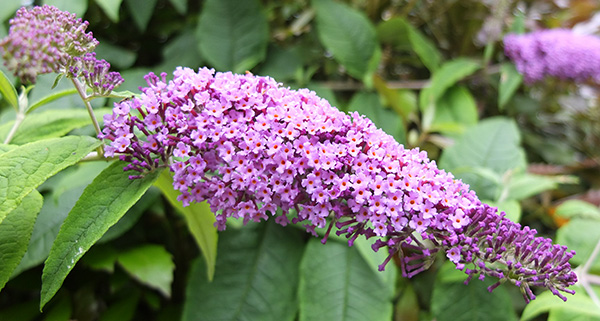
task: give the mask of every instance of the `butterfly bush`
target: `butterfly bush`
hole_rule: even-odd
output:
[[[505,53],[516,65],[519,72],[523,74],[526,82],[533,83],[541,80],[549,76],[564,80],[569,80],[577,82],[593,81],[597,83],[600,82],[600,37],[589,35],[580,35],[566,29],[538,30],[528,34],[510,34],[504,38]]]
[[[215,72],[204,67],[197,72],[179,66],[170,81],[151,73],[145,77],[148,84],[139,97],[116,103],[112,115],[105,115],[105,126],[100,138],[107,140],[106,154],[129,162],[125,169],[137,172],[133,179],[160,167],[169,167],[174,174],[173,187],[180,192],[178,199],[186,206],[194,202],[207,201],[216,216],[216,225],[221,230],[225,229],[228,218],[241,218],[245,222],[266,220],[272,216],[278,224],[301,223],[314,235],[316,228],[327,228],[323,243],[335,225],[338,235],[346,235],[350,246],[361,235],[374,239],[373,250],[387,247],[389,257],[378,267],[381,271],[394,255],[399,255],[402,275],[411,277],[428,268],[439,251],[443,253],[471,278],[489,275],[500,279],[489,290],[508,280],[520,287],[527,302],[535,297],[530,286],[545,287],[566,301],[560,292],[575,293],[567,288],[578,280],[568,261],[574,253],[546,238],[536,237],[536,231],[510,221],[494,208],[480,202],[469,186],[436,166],[422,150],[405,148],[359,113],[344,114],[308,89],[293,90],[283,87],[271,78]]]
[[[35,83],[37,76],[41,74],[52,73],[62,74],[72,78],[80,78],[92,91],[95,96],[107,96],[110,92],[124,81],[118,72],[109,72],[110,64],[104,60],[97,59],[94,50],[99,42],[93,36],[92,32],[86,32],[89,22],[76,17],[75,14],[60,10],[53,6],[45,5],[31,8],[21,7],[10,21],[10,27],[8,36],[0,40],[0,51],[5,62],[6,67],[25,83]]]

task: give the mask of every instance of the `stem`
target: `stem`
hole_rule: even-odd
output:
[[[26,112],[28,105],[28,101],[27,96],[28,90],[24,89],[26,88],[22,86],[21,93],[18,98],[18,108],[15,121],[11,129],[4,142],[4,144],[9,144],[13,137],[25,118]]]
[[[9,133],[3,143],[5,144],[9,144],[17,130],[25,118],[25,114],[20,111],[22,110],[19,110],[16,115],[16,118],[14,123]]]
[[[89,98],[86,93],[84,85],[76,78],[71,78],[72,81],[79,95],[84,103],[92,121],[95,130],[97,135],[101,134],[101,130],[90,103]],[[102,145],[97,148],[98,155],[102,156],[104,153]]]

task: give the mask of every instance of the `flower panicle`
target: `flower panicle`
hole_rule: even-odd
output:
[[[8,69],[20,78],[22,82],[35,83],[37,75],[54,72],[59,73],[65,72],[71,62],[72,58],[93,51],[98,43],[91,32],[85,32],[89,23],[79,18],[74,14],[60,10],[53,6],[46,5],[33,7],[30,11],[25,7],[21,7],[17,12],[14,18],[10,20],[9,35],[0,41],[0,52]]]
[[[124,169],[137,171],[139,176],[157,167],[168,166],[173,173],[173,187],[180,192],[178,199],[185,205],[206,200],[216,215],[218,229],[225,229],[228,217],[242,218],[244,222],[265,220],[273,216],[278,224],[301,223],[316,236],[316,229],[328,227],[323,243],[335,225],[337,235],[346,235],[350,246],[360,235],[374,239],[373,250],[387,247],[389,256],[378,269],[383,270],[392,257],[399,256],[403,276],[411,277],[430,267],[437,252],[443,253],[471,278],[489,276],[512,282],[521,288],[527,301],[534,298],[530,286],[542,286],[563,298],[559,291],[573,293],[566,288],[577,281],[568,261],[574,254],[546,239],[535,236],[535,231],[512,222],[497,213],[497,209],[481,203],[469,186],[441,169],[419,149],[406,149],[364,117],[357,113],[345,114],[311,91],[285,88],[271,78],[225,73],[203,68],[196,72],[188,68],[177,67],[172,80],[152,74],[147,75],[148,87],[142,88],[140,97],[116,103],[112,115],[105,116],[105,127],[100,137],[110,142],[106,149],[107,156],[118,154],[130,164]]]
[[[553,77],[563,80],[573,81],[579,83],[589,81],[600,83],[600,36],[577,34],[567,29],[545,29],[526,34],[509,34],[504,39],[505,53],[515,64],[519,72],[523,74],[526,82],[531,84],[542,80],[547,77]]]

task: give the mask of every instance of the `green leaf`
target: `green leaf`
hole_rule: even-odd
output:
[[[393,294],[367,262],[363,258],[355,247],[347,247],[347,244],[331,241],[324,245],[316,239],[310,239],[300,266],[301,276],[299,292],[299,320],[332,320],[358,321],[369,320],[390,320],[392,316],[392,300]]]
[[[34,103],[30,105],[26,112],[26,113],[30,113],[40,107],[63,97],[72,95],[77,94],[77,90],[74,88],[70,89],[67,89],[54,92],[38,100]]]
[[[482,66],[477,61],[465,58],[458,58],[445,63],[437,70],[432,75],[430,85],[420,92],[419,101],[420,108],[423,113],[423,126],[425,129],[429,129],[435,117],[436,105],[439,99],[443,96],[447,89],[451,87],[464,78],[472,74]]]
[[[357,239],[356,239],[353,246],[356,248],[361,256],[377,277],[379,277],[383,286],[382,290],[386,290],[391,297],[394,294],[395,284],[398,269],[391,263],[387,265],[385,271],[379,271],[378,266],[384,262],[388,255],[388,251],[384,249],[375,252],[372,248],[373,241],[362,237]],[[343,239],[342,243],[347,243]]]
[[[286,228],[276,225],[272,220],[262,224],[251,224],[239,230],[230,229],[221,233],[215,278],[211,283],[206,278],[203,265],[198,259],[192,266],[186,292],[182,321],[209,320],[248,320],[277,321],[294,320],[297,312],[296,296],[299,276],[298,266],[304,249],[303,232],[292,228]]]
[[[133,320],[136,314],[136,309],[139,303],[140,299],[140,291],[136,289],[137,290],[132,291],[109,306],[106,310],[102,315],[99,321],[124,321]]]
[[[8,78],[4,72],[0,70],[0,92],[5,100],[17,111],[19,108],[18,100],[18,96],[17,92],[15,88],[12,84],[12,81]]]
[[[600,310],[596,304],[585,294],[585,290],[580,287],[575,289],[576,293],[572,296],[568,296],[568,300],[564,302],[559,298],[551,293],[550,291],[546,291],[537,296],[536,299],[529,303],[524,310],[521,317],[521,321],[526,321],[534,318],[540,314],[550,312],[551,314],[554,312],[567,312],[584,317],[582,320],[592,320],[592,318],[600,318]]]
[[[187,0],[170,0],[170,2],[176,10],[180,15],[185,15],[187,11]]]
[[[128,209],[133,206],[152,184],[159,174],[158,170],[148,174],[143,178],[130,180],[127,173],[122,169],[127,163],[119,161],[112,164],[98,175],[84,191],[81,197],[70,212],[62,226],[50,252],[43,271],[40,310],[50,300],[59,289],[67,275],[77,262],[102,235],[123,216]]]
[[[508,171],[516,172],[525,170],[526,163],[524,150],[520,146],[520,133],[514,121],[510,119],[501,117],[496,117],[483,120],[478,124],[468,129],[454,145],[445,149],[439,161],[439,167],[453,173],[456,177],[461,179],[475,190],[481,199],[498,199],[498,188],[501,182],[495,182],[479,174],[474,169],[482,169],[490,171],[492,175],[504,176]]]
[[[422,34],[419,30],[414,27],[402,17],[395,17],[381,23],[377,26],[378,35],[381,41],[394,44],[396,48],[407,51],[411,50],[415,52],[425,67],[427,67],[431,72],[435,72],[439,68],[442,58],[441,54],[435,44]]]
[[[2,154],[14,149],[18,147],[19,146],[7,144],[0,144],[0,154]]]
[[[42,0],[43,4],[53,5],[63,11],[67,11],[71,13],[75,13],[78,17],[82,17],[86,13],[88,6],[88,0]],[[105,0],[98,0],[103,1]]]
[[[30,268],[39,265],[47,258],[53,243],[65,218],[80,196],[83,191],[84,187],[77,187],[63,193],[56,201],[53,193],[46,197],[42,208],[36,219],[31,238],[26,252],[18,266],[13,272],[13,277]]]
[[[205,59],[218,70],[239,73],[249,70],[263,60],[266,54],[269,34],[267,18],[258,0],[239,1],[235,0],[206,0],[203,6],[197,31],[199,49]]]
[[[190,43],[196,43],[196,37],[192,29],[188,29],[173,39],[170,39],[168,44],[164,48],[162,54],[163,61],[160,66],[156,68],[156,70],[171,73],[179,66],[185,66],[194,69],[201,66],[203,63],[203,59],[199,51],[198,46],[190,46]]]
[[[123,0],[95,0],[96,4],[101,8],[110,20],[114,23],[120,22],[119,21],[119,11],[121,4]]]
[[[521,84],[523,80],[523,76],[518,72],[515,66],[511,63],[503,63],[500,68],[500,78],[498,98],[498,104],[499,110],[503,111],[505,106],[510,100],[514,94]]]
[[[63,110],[49,110],[39,113],[29,114],[22,123],[11,141],[12,144],[23,144],[44,139],[63,136],[75,129],[93,124],[86,109],[65,109]],[[4,140],[13,126],[14,120],[0,126],[0,140]],[[110,108],[95,109],[96,117],[102,119],[103,115],[113,112]]]
[[[332,53],[335,60],[339,62],[347,71],[352,76],[361,80],[373,72],[378,63],[371,60],[376,54],[376,49],[378,45],[375,29],[373,25],[368,19],[365,14],[342,3],[329,0],[313,0],[312,5],[316,11],[316,15],[317,33],[324,47]]]
[[[585,263],[590,257],[595,246],[600,240],[600,221],[581,218],[570,219],[569,222],[558,229],[556,233],[556,242],[569,248],[569,250],[574,250],[577,254],[569,261],[573,264],[580,265]],[[592,271],[600,271],[600,260],[596,260],[592,264]]]
[[[218,237],[217,230],[214,224],[216,221],[214,214],[210,211],[210,207],[207,202],[198,203],[194,203],[184,208],[181,202],[177,200],[177,196],[181,193],[173,188],[172,172],[164,170],[155,183],[172,206],[184,215],[187,225],[203,255],[207,268],[207,276],[210,281],[214,277],[217,254],[217,249]]]
[[[482,200],[482,202],[487,204],[491,206],[497,207],[499,212],[505,211],[506,215],[506,219],[507,218],[514,222],[519,222],[521,218],[522,210],[520,203],[516,200],[512,199],[506,199],[500,202],[496,202],[491,200]]]
[[[384,108],[377,93],[372,93],[361,91],[354,95],[351,100],[348,107],[348,111],[355,111],[367,117],[374,122],[375,125],[383,130],[388,134],[393,136],[399,143],[406,143],[406,130],[403,122],[400,116],[390,109]]]
[[[476,102],[469,90],[464,86],[454,86],[448,89],[445,94],[441,97],[436,106],[435,117],[430,129],[433,131],[439,131],[446,134],[462,134],[468,127],[476,124],[478,120],[478,114]],[[456,125],[457,132],[444,130],[445,128],[449,128],[448,125]]]
[[[268,49],[266,61],[260,67],[258,74],[262,75],[269,76],[281,82],[293,80],[296,76],[298,71],[302,68],[302,60],[298,51],[297,48],[280,48],[279,46],[273,45]]]
[[[506,187],[508,192],[507,199],[522,200],[538,194],[544,191],[557,188],[559,181],[555,178],[549,176],[545,176],[525,173],[526,172],[521,172],[511,176],[511,177]]]
[[[37,215],[42,207],[43,199],[40,193],[34,190],[24,198],[17,208],[10,212],[0,225],[0,263],[0,290],[2,290],[21,260],[27,249]]]
[[[0,223],[10,211],[16,208],[23,198],[54,174],[75,163],[102,143],[96,139],[83,136],[68,136],[66,137],[43,140],[21,146],[0,155]]]
[[[0,11],[0,21],[5,21],[9,18],[15,15],[15,12],[23,5],[21,0],[4,0],[2,3],[2,7]]]
[[[140,31],[144,32],[146,29],[152,15],[157,2],[157,0],[125,0],[125,3],[128,7],[131,15],[136,25]]]
[[[402,116],[405,121],[409,119],[416,109],[416,95],[412,90],[400,89],[399,90],[390,88],[383,78],[377,75],[374,75],[373,82],[374,87],[381,97],[385,106],[388,106],[398,114]]]
[[[95,51],[99,57],[106,60],[110,62],[112,68],[126,69],[131,67],[135,62],[138,56],[136,51],[119,46],[113,45],[107,42],[102,42],[96,47]]]
[[[558,205],[555,211],[555,215],[565,218],[587,218],[591,219],[600,220],[600,208],[595,205],[585,201],[573,199],[574,200],[568,200]]]
[[[171,293],[171,284],[173,280],[173,271],[175,267],[170,253],[161,245],[148,244],[140,246],[122,253],[118,256],[117,261],[127,272],[140,282],[159,291],[166,297],[170,297]]]
[[[497,281],[491,278],[487,278],[482,282],[478,280],[472,280],[467,286],[463,282],[466,276],[462,271],[456,270],[456,266],[447,260],[439,270],[434,284],[431,302],[431,310],[435,320],[442,321],[473,321],[478,320],[501,321],[518,320],[518,319],[512,304],[511,298],[504,286],[500,286],[490,293],[486,288]]]

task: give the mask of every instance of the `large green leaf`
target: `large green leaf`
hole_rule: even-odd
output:
[[[439,321],[475,321],[479,320],[500,321],[509,321],[518,319],[512,304],[511,298],[504,286],[500,286],[490,293],[486,288],[497,281],[491,278],[487,278],[482,282],[478,280],[474,280],[467,285],[463,282],[466,276],[462,271],[456,270],[455,265],[448,261],[440,268],[433,288],[433,292],[431,300],[431,310],[435,319]]]
[[[84,0],[43,0],[42,3],[45,4],[52,5],[64,11],[68,11],[70,13],[75,13],[78,17],[82,17],[86,13],[88,6],[88,1]],[[105,0],[98,0],[103,1]]]
[[[117,23],[119,20],[119,12],[121,4],[123,0],[95,0],[96,4],[101,8],[107,16],[112,22]]]
[[[4,72],[0,70],[0,92],[2,96],[15,110],[19,109],[18,99],[18,95],[16,90],[12,84],[11,80],[6,76]]]
[[[155,183],[172,206],[179,210],[184,216],[188,227],[203,255],[207,268],[207,278],[212,281],[214,275],[216,262],[218,237],[217,230],[214,224],[216,221],[214,214],[210,211],[210,207],[206,202],[190,204],[188,207],[183,207],[182,203],[176,199],[180,193],[173,188],[173,181],[171,171],[163,171]]]
[[[230,229],[223,232],[220,239],[216,273],[213,281],[209,282],[206,278],[203,264],[197,259],[190,272],[182,321],[209,320],[246,320],[277,321],[294,320],[297,308],[296,297],[299,275],[298,267],[304,249],[301,231],[291,228],[284,228],[271,221],[261,224],[252,224],[239,230]]]
[[[39,108],[49,103],[64,97],[72,95],[77,94],[77,90],[74,88],[69,88],[71,89],[66,89],[58,91],[53,92],[50,94],[39,99],[35,102],[29,106],[26,112],[30,113]]]
[[[459,81],[477,71],[481,67],[478,61],[466,58],[458,58],[445,63],[437,70],[433,74],[431,78],[431,82],[429,86],[421,91],[419,97],[419,105],[423,114],[423,126],[427,131],[435,118],[436,108],[437,101],[443,96],[447,89],[453,86]]]
[[[152,15],[157,2],[157,0],[125,0],[125,4],[126,4],[136,25],[140,31],[144,32],[146,29]]]
[[[118,255],[117,262],[130,274],[136,279],[142,283],[161,292],[165,296],[170,298],[171,292],[171,284],[173,280],[173,271],[175,267],[170,253],[161,245],[147,244],[129,250]]]
[[[464,86],[453,86],[447,90],[445,94],[441,97],[436,106],[435,117],[431,129],[433,131],[439,131],[446,134],[462,134],[468,127],[477,123],[478,118],[478,114],[476,102],[469,90]]]
[[[349,74],[359,79],[364,79],[368,74],[372,73],[377,66],[378,61],[373,62],[373,59],[377,59],[378,44],[375,29],[373,25],[363,13],[342,3],[331,0],[313,0],[312,4],[316,11],[317,33],[324,47],[332,53],[334,58],[343,66],[344,66]]]
[[[600,241],[600,221],[595,219],[580,218],[576,218],[570,220],[567,224],[558,229],[556,236],[556,242],[569,248],[569,250],[574,250],[577,254],[570,261],[571,263],[579,265],[584,264],[590,257],[596,244]],[[593,271],[600,271],[600,260],[597,259],[593,262],[591,267]]]
[[[316,239],[310,239],[300,266],[301,274],[299,294],[300,316],[300,321],[319,320],[326,320],[330,321],[341,320],[347,321],[380,320],[390,320],[392,316],[392,301],[393,293],[388,285],[384,284],[381,279],[354,247],[349,247],[344,243],[330,241],[324,245]]]
[[[219,70],[239,73],[252,68],[265,58],[268,41],[268,24],[266,16],[258,0],[247,0],[243,1],[231,0],[206,0],[203,6],[197,31],[199,49],[205,59],[214,67]]]
[[[380,41],[393,44],[397,49],[405,51],[413,51],[421,61],[431,72],[435,72],[439,67],[442,57],[437,47],[416,28],[411,25],[405,18],[398,16],[382,22],[377,26],[377,31]]]
[[[0,263],[0,291],[4,286],[7,281],[8,281],[14,270],[18,265],[26,251],[32,232],[36,217],[42,207],[43,201],[42,195],[34,189],[31,193],[24,198],[18,207],[8,214],[4,220],[0,225]]]
[[[520,146],[520,133],[514,121],[510,119],[501,117],[496,117],[483,120],[478,124],[468,129],[454,145],[445,149],[439,161],[439,167],[453,173],[456,177],[460,178],[474,189],[481,199],[497,200],[499,187],[502,183],[501,177],[509,171],[517,172],[525,169],[526,163],[524,151]]]
[[[565,201],[556,207],[555,215],[564,218],[586,218],[598,220],[600,221],[600,208],[593,204],[585,201],[574,199]]]
[[[0,155],[0,223],[7,214],[18,206],[22,199],[34,189],[56,173],[78,161],[102,143],[93,137],[78,136],[69,136],[65,137],[43,140],[21,146]]]
[[[547,190],[555,189],[561,181],[553,177],[532,174],[521,172],[511,177],[508,183],[505,187],[508,192],[506,199],[522,200]]]
[[[155,171],[140,179],[129,180],[127,173],[122,170],[126,163],[119,161],[112,164],[98,175],[86,189],[65,220],[52,247],[43,271],[40,309],[54,296],[68,274],[77,262],[102,235],[123,216],[128,209],[133,206],[157,178],[160,171]]]
[[[583,318],[577,320],[597,320],[600,316],[600,310],[596,304],[585,294],[585,290],[580,287],[575,289],[576,293],[572,296],[568,296],[567,302],[563,302],[561,299],[554,295],[549,290],[537,296],[537,298],[526,306],[522,314],[521,319],[523,321],[530,320],[543,313],[561,312],[572,317],[575,315]],[[558,319],[560,320],[574,320],[571,318],[565,319]]]
[[[503,110],[505,106],[511,99],[518,88],[522,84],[523,77],[516,69],[514,65],[510,63],[506,63],[501,65],[500,72],[500,79],[498,97],[498,106],[500,110]]]
[[[394,137],[399,143],[406,143],[406,130],[401,117],[395,112],[382,106],[379,94],[360,91],[354,95],[351,100],[348,107],[348,111],[355,111],[367,117],[374,122],[375,125]]]
[[[11,141],[12,144],[23,144],[43,139],[63,136],[75,129],[83,127],[92,124],[90,117],[86,109],[81,108],[79,109],[49,110],[39,113],[29,114],[22,123]],[[8,134],[14,122],[12,121],[0,126],[0,140],[4,140]],[[96,117],[102,119],[103,115],[111,112],[111,108],[104,108],[99,110],[95,110]]]
[[[189,29],[184,31],[176,37],[170,39],[168,44],[164,48],[162,54],[162,64],[154,69],[159,72],[166,71],[164,72],[171,73],[179,66],[184,66],[195,69],[203,64],[203,59],[197,46],[190,46],[190,43],[196,43],[196,37],[193,30]]]

